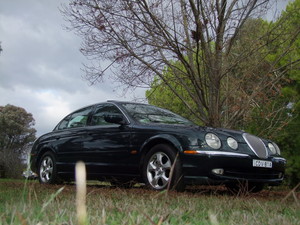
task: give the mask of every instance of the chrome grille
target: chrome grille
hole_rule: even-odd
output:
[[[259,158],[266,159],[268,157],[268,153],[267,149],[265,145],[261,139],[253,135],[246,133],[244,133],[243,136],[244,139],[250,148]]]

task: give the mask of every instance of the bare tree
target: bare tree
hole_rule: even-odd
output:
[[[266,64],[265,55],[254,54],[259,50],[276,41],[276,27],[268,28],[254,41],[248,42],[246,47],[239,45],[240,41],[239,34],[249,19],[257,18],[268,10],[271,1],[267,0],[73,0],[69,5],[62,8],[63,15],[71,22],[71,28],[85,39],[81,50],[83,54],[93,60],[94,64],[86,67],[87,77],[92,83],[102,79],[106,72],[128,87],[146,87],[150,85],[156,75],[185,105],[188,110],[207,125],[216,127],[225,126],[229,127],[249,109],[249,105],[256,103],[252,101],[260,91],[274,88],[274,83],[280,79],[282,72],[274,73],[275,67],[271,64]],[[264,67],[264,73],[257,72],[254,77],[247,74],[249,80],[258,79],[249,86],[249,90],[242,90],[244,86],[239,86],[239,81],[243,80],[242,76],[249,66],[238,73],[241,64],[255,59],[259,66],[252,63],[248,64],[258,68]],[[181,93],[175,90],[174,84],[180,85],[198,107],[194,109]],[[163,72],[166,67],[171,69],[174,79],[170,80]],[[233,111],[230,102],[236,105],[240,103],[241,107],[237,108]],[[299,29],[290,37],[290,41],[299,34]],[[237,51],[237,48],[245,47],[244,51]],[[177,66],[173,61],[179,61],[181,66]],[[105,61],[105,67],[99,63]],[[239,87],[237,94],[235,87]],[[243,93],[240,97],[236,95]],[[249,72],[254,73],[254,69]]]

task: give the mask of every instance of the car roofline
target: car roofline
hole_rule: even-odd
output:
[[[112,100],[107,100],[108,103],[114,103],[119,104],[117,103],[124,104],[125,103],[132,104],[147,105],[151,105],[147,103],[134,102],[132,101],[126,101]]]

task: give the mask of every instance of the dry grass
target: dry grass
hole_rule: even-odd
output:
[[[164,192],[157,192],[148,190],[141,187],[137,187],[130,189],[120,189],[101,184],[96,182],[87,187],[86,203],[87,213],[87,224],[208,224],[300,224],[300,217],[299,196],[297,192],[292,195],[297,197],[290,197],[286,198],[288,191],[273,191],[265,190],[261,193],[244,196],[238,196],[230,195],[224,188],[210,187],[195,187],[183,193],[179,193],[171,191],[167,194]],[[77,224],[76,201],[76,185],[55,186],[41,185],[36,182],[28,182],[25,186],[23,181],[14,181],[0,180],[0,224]]]

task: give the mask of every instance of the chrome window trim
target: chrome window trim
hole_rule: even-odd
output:
[[[127,112],[123,111],[125,110],[123,109],[117,104],[113,101],[109,101],[106,103],[108,103],[112,104],[118,108],[123,115],[127,121],[128,124],[127,125],[131,124],[131,122],[127,115]]]
[[[129,119],[123,109],[118,106],[119,105],[113,102],[114,101],[109,101],[107,102],[99,103],[95,105],[95,110],[98,106],[103,105],[111,105],[116,107],[124,117],[127,123],[126,125],[129,125],[131,123]]]

